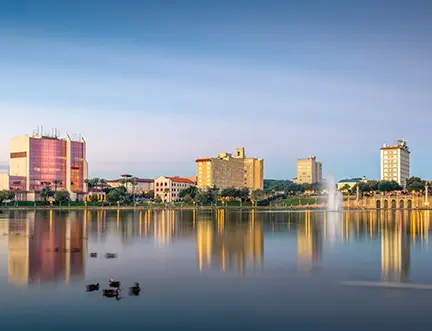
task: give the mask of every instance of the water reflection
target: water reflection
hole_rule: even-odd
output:
[[[0,250],[7,251],[7,271],[9,284],[19,285],[52,282],[69,282],[82,280],[85,276],[89,242],[93,244],[104,244],[108,238],[115,238],[120,247],[133,247],[143,242],[152,242],[154,247],[175,251],[180,243],[187,243],[194,249],[190,254],[196,261],[195,272],[216,271],[229,272],[243,276],[250,273],[264,270],[264,259],[272,259],[274,254],[286,255],[293,254],[301,273],[312,273],[319,264],[326,268],[326,261],[333,253],[345,250],[346,245],[374,244],[376,257],[381,261],[374,264],[381,273],[376,276],[384,281],[401,282],[411,281],[413,247],[427,248],[430,215],[430,211],[394,211],[339,213],[306,212],[286,213],[242,212],[223,210],[215,212],[178,211],[170,210],[128,212],[99,210],[62,212],[43,211],[33,212],[6,212],[0,215],[0,231],[4,233]],[[282,245],[277,252],[264,254],[264,246],[272,242],[276,233]],[[137,246],[139,255],[152,247]],[[357,265],[354,257],[351,265]],[[295,247],[288,251],[285,247]],[[101,257],[105,252],[99,251]],[[57,248],[60,252],[52,252]]]
[[[323,235],[322,231],[321,222],[317,219],[312,219],[312,213],[306,211],[305,216],[305,220],[306,221],[299,223],[297,230],[297,241],[298,261],[300,270],[304,272],[309,272],[313,271],[322,255],[323,245]],[[332,240],[333,238],[331,235],[330,237]],[[332,214],[337,214],[335,213],[329,213]]]
[[[216,214],[216,222],[214,222],[211,214],[199,220],[197,224],[197,244],[198,266],[201,271],[205,268],[219,268],[223,271],[237,271],[239,275],[243,275],[249,264],[253,267],[262,265],[264,254],[264,230],[262,220],[256,220],[255,213],[246,213],[246,219],[242,218],[241,222],[236,222],[226,221],[226,214],[225,210],[219,210]]]
[[[9,216],[8,229],[8,280],[10,284],[20,285],[63,281],[67,283],[71,280],[80,280],[84,278],[84,268],[87,243],[85,237],[85,229],[83,225],[83,219],[74,212],[68,213],[55,213],[51,212],[25,213],[14,213]]]

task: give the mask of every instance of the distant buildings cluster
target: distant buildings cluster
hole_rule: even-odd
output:
[[[65,190],[69,192],[71,200],[84,200],[87,194],[88,164],[86,160],[86,141],[81,137],[67,137],[61,138],[56,130],[49,134],[45,134],[40,130],[36,130],[32,136],[24,135],[15,137],[10,140],[10,154],[9,173],[0,175],[0,190],[14,190],[19,200],[35,201],[40,200],[39,193],[47,185],[56,190]],[[172,202],[178,200],[180,191],[196,185],[200,189],[215,187],[222,189],[231,187],[240,188],[246,188],[251,191],[264,189],[264,160],[247,156],[244,147],[236,148],[235,154],[221,152],[217,157],[204,157],[196,159],[196,175],[186,178],[175,176],[170,177],[162,176],[155,179],[140,178],[125,174],[120,178],[106,181],[105,186],[116,188],[124,185],[130,193],[147,193],[154,190],[154,197],[166,202]],[[381,149],[381,180],[393,180],[404,186],[410,175],[410,151],[404,139],[396,139],[395,146],[384,145]],[[300,184],[319,184],[323,182],[322,172],[323,164],[317,161],[316,155],[302,159],[298,159],[296,175],[294,182]],[[353,186],[363,179],[342,179],[338,184],[339,189],[346,185]]]

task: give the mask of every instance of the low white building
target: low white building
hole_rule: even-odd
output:
[[[156,199],[159,195],[163,202],[173,202],[178,200],[180,191],[196,185],[196,182],[189,179],[176,176],[174,177],[170,177],[160,176],[154,180],[154,196]]]

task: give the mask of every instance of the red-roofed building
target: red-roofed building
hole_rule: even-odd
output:
[[[163,202],[173,202],[179,200],[179,192],[192,186],[196,186],[196,181],[187,178],[175,176],[173,177],[160,176],[154,180],[154,196],[156,199],[159,195]]]

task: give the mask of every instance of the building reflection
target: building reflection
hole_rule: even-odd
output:
[[[408,281],[409,277],[410,263],[410,240],[407,227],[402,217],[402,213],[398,213],[393,217],[393,221],[385,220],[381,231],[381,256],[382,276],[382,280],[386,281],[401,282]],[[388,216],[390,219],[390,213]]]
[[[246,268],[250,265],[256,267],[258,264],[262,266],[264,250],[264,234],[263,221],[257,220],[254,212],[245,214],[248,219],[245,223],[242,218],[238,223],[232,220],[226,221],[226,210],[218,210],[214,221],[212,214],[202,215],[198,218],[196,227],[198,267],[201,271],[206,268],[218,268],[225,272],[237,271],[239,275],[244,275]]]
[[[305,212],[305,221],[298,224],[297,233],[297,247],[298,261],[299,269],[304,272],[311,272],[315,267],[322,256],[323,243],[321,225],[320,220],[315,217],[310,217],[311,215],[315,216],[318,214],[307,212]]]
[[[85,230],[82,219],[74,212],[63,214],[50,212],[22,213],[10,218],[9,223],[8,250],[8,280],[10,284],[22,285],[63,281],[67,283],[74,280],[82,280],[84,276],[84,269],[87,246]],[[53,252],[55,248],[59,252]]]

